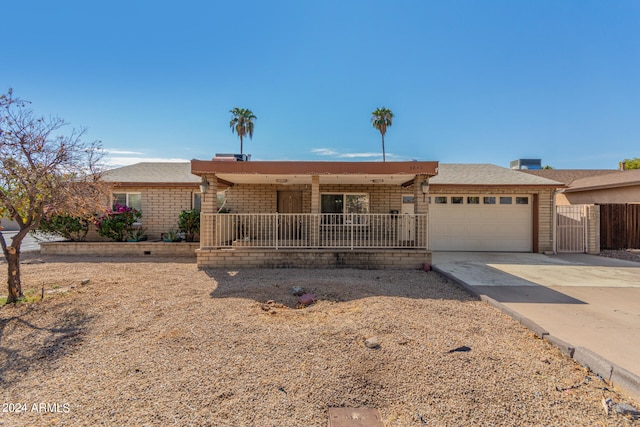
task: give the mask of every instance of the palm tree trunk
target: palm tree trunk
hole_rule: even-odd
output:
[[[386,162],[385,148],[384,143],[384,134],[382,134],[382,144],[383,158],[383,162]]]

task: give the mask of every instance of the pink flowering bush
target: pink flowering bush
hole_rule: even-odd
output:
[[[118,242],[122,242],[130,240],[141,240],[145,231],[133,224],[138,223],[142,215],[141,211],[125,206],[115,204],[113,209],[109,209],[102,215],[95,220],[94,224],[96,225],[99,235]]]

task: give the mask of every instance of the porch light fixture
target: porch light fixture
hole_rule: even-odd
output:
[[[203,175],[201,183],[199,184],[200,190],[200,192],[204,194],[208,192],[209,188],[209,183],[206,178]]]
[[[427,201],[426,200],[426,194],[430,193],[429,192],[429,184],[428,179],[421,183],[421,191],[423,194],[423,202]]]
[[[429,182],[426,180],[421,183],[421,190],[424,196],[425,195],[429,193]]]

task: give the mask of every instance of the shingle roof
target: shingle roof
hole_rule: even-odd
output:
[[[586,191],[586,190],[610,188],[640,185],[640,169],[620,171],[604,175],[594,176],[573,181],[569,188],[564,191],[569,192]]]
[[[548,169],[546,170],[518,170],[521,172],[547,178],[555,181],[562,182],[569,185],[576,180],[584,178],[602,175],[613,174],[621,171],[612,169],[607,170],[575,169]]]
[[[434,185],[513,185],[562,187],[563,183],[530,174],[525,174],[518,171],[490,164],[447,164],[439,163],[438,175],[430,178],[430,183]],[[105,171],[104,180],[108,182],[152,184],[169,183],[177,183],[196,184],[200,182],[200,177],[191,173],[191,163],[166,163],[145,162]]]
[[[127,183],[144,183],[148,184],[171,183],[175,184],[182,183],[188,184],[201,182],[201,177],[191,174],[191,163],[146,162],[143,162],[106,171],[103,177],[104,181],[108,182]]]
[[[516,170],[504,168],[493,164],[448,164],[440,163],[437,176],[430,178],[429,183],[435,185],[511,185],[564,187],[564,185],[560,182],[533,175],[522,173]]]

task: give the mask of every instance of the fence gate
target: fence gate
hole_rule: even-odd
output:
[[[556,219],[557,223],[556,232],[556,251],[567,253],[585,253],[587,250],[586,244],[587,240],[587,205],[573,205],[571,206],[557,206],[557,212]]]

